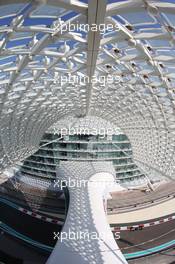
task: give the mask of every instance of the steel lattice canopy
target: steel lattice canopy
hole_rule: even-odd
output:
[[[92,0],[86,1],[64,0],[45,0],[35,1],[1,0],[0,5],[0,123],[0,148],[1,168],[6,167],[16,161],[25,158],[35,151],[44,132],[54,123],[69,116],[73,117],[95,116],[108,121],[115,126],[120,127],[130,139],[133,148],[134,158],[138,165],[145,169],[152,168],[172,179],[174,175],[175,117],[174,111],[175,107],[175,68],[174,64],[175,60],[175,6],[174,1],[153,1],[142,0],[118,1]],[[112,25],[112,30],[106,30],[105,32],[89,30],[77,30],[79,24],[90,25]],[[63,82],[63,77],[67,78],[69,76],[74,76],[86,78],[87,82]],[[113,81],[104,85],[99,79],[103,76],[112,76]],[[62,33],[60,24],[63,20],[66,29]],[[69,30],[67,25],[75,25],[75,30]],[[98,82],[91,82],[94,76],[98,78]]]

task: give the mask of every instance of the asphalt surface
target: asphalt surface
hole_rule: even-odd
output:
[[[147,227],[141,230],[131,231],[121,231],[120,236],[120,240],[116,240],[123,253],[131,253],[154,247],[175,239],[175,220],[172,220],[172,221],[158,225],[153,226],[151,227]]]
[[[17,231],[17,232],[21,233],[26,236],[30,237],[32,239],[42,243],[50,246],[54,246],[56,241],[54,239],[54,232],[58,233],[61,229],[61,226],[43,221],[33,217],[24,214],[17,210],[8,206],[9,205],[1,204],[0,202],[0,221],[4,222],[6,224]]]
[[[34,248],[27,246],[20,240],[16,239],[13,237],[9,235],[4,233],[3,236],[1,233],[0,238],[0,261],[4,262],[6,264],[32,264],[45,264],[47,259],[48,259],[49,255]]]
[[[0,220],[16,230],[17,231],[29,237],[34,240],[50,246],[54,246],[56,242],[54,239],[54,232],[58,233],[61,229],[61,226],[46,222],[24,214],[4,204],[0,204]],[[131,253],[149,248],[160,245],[169,241],[175,239],[175,220],[158,225],[150,227],[144,228],[143,230],[131,231],[121,231],[120,236],[122,237],[117,242],[123,253]],[[27,246],[22,242],[17,239],[13,239],[9,236],[5,234],[5,235],[0,236],[0,256],[2,255],[1,252],[8,253],[13,255],[13,257],[20,258],[24,252],[24,250],[21,250],[21,245],[27,250],[31,250],[30,254],[32,257],[33,252],[43,256],[40,250],[33,249],[32,247]],[[156,254],[155,256],[149,257],[149,262],[142,262],[143,259],[147,260],[148,257],[140,259],[140,262],[134,262],[135,260],[128,262],[132,264],[136,263],[139,264],[146,263],[150,264],[157,263],[150,260],[156,256],[160,256]],[[173,261],[169,262],[168,257],[163,255],[164,261],[157,264],[174,264]],[[15,262],[5,262],[11,264],[15,264]],[[10,243],[6,241],[11,241],[11,248],[9,248]],[[43,263],[38,260],[38,264]],[[45,258],[47,258],[49,254],[47,254]],[[171,256],[175,260],[175,256]]]
[[[175,264],[175,249],[172,249],[165,252],[163,252],[153,255],[152,255],[142,258],[131,260],[128,261],[129,264]]]

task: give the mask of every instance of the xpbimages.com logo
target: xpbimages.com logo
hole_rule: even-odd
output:
[[[104,87],[108,84],[115,85],[121,82],[121,78],[120,76],[107,74],[108,75],[100,75],[98,76],[94,75],[90,78],[89,76],[83,75],[76,75],[68,73],[69,74],[64,75],[60,75],[56,76],[55,81],[56,82],[60,83],[60,85],[64,85],[69,83],[71,85],[84,85],[91,84],[95,85],[97,84]]]
[[[120,238],[120,232],[117,232],[119,231],[113,233],[111,232],[108,233],[102,232],[99,233],[94,231],[95,232],[89,232],[88,230],[80,231],[75,231],[77,232],[71,231],[69,228],[68,232],[54,232],[54,240],[57,239],[59,239],[60,242],[62,242],[70,240],[81,240],[90,242],[93,240],[98,240],[106,241],[110,240],[114,238],[114,239],[119,240]]]
[[[86,180],[76,179],[68,178],[68,180],[63,180],[57,179],[59,180],[54,180],[54,188],[58,188],[62,190],[67,187],[70,189],[71,188],[85,188],[85,189],[89,187],[104,187],[108,186],[109,187],[113,187],[115,182],[113,181],[96,181]]]
[[[67,32],[91,32],[89,31],[96,32],[100,32],[100,34],[104,34],[107,32],[111,32],[120,30],[117,24],[107,23],[96,24],[94,23],[91,24],[83,23],[76,22],[76,20],[73,24],[71,21],[65,22],[60,17],[56,25],[56,31],[61,33],[62,34],[66,33]]]
[[[106,184],[109,188],[110,186],[112,187],[114,186],[114,182],[113,180],[109,181],[97,181],[85,180],[69,178],[67,180],[63,180],[59,179],[58,180],[54,180],[54,188],[58,188],[62,190],[63,190],[68,187],[69,189],[72,188],[85,188],[85,189],[89,187],[99,187],[103,188],[106,187]]]
[[[111,135],[119,133],[117,128],[103,127],[96,128],[94,127],[90,128],[86,127],[73,127],[70,125],[67,127],[62,127],[60,130],[60,138],[62,138],[67,135],[71,136],[72,135],[87,135],[100,136],[98,137],[102,139],[104,138],[108,135],[109,136],[113,136]],[[55,127],[54,129],[54,133],[57,133],[57,131]]]

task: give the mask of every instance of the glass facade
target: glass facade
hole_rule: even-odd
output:
[[[133,162],[131,145],[126,135],[122,134],[101,136],[102,135],[64,135],[60,140],[60,134],[46,133],[43,137],[40,143],[40,147],[38,151],[33,155],[27,158],[23,163],[23,165],[20,170],[22,174],[27,174],[38,177],[42,177],[54,179],[56,176],[56,170],[58,165],[61,160],[68,161],[112,161],[116,171],[116,180],[122,184],[126,185],[133,181],[141,180],[145,180],[144,174],[138,169],[137,165]]]

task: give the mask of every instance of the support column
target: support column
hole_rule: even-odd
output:
[[[70,202],[67,217],[59,239],[52,253],[47,262],[47,264],[105,264],[126,264],[127,262],[118,247],[108,224],[104,209],[103,198],[103,194],[106,187],[114,183],[115,171],[111,162],[104,163],[98,162],[95,163],[91,162],[62,162],[58,170],[58,174],[61,179],[67,181],[69,188]]]

